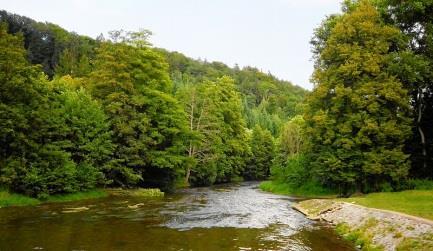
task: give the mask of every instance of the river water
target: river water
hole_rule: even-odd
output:
[[[115,196],[101,199],[59,204],[46,204],[34,207],[13,207],[0,209],[0,251],[27,250],[179,250],[202,250],[206,251],[235,250],[303,250],[334,251],[355,250],[352,245],[338,237],[330,227],[310,221],[291,208],[292,198],[262,192],[257,189],[257,183],[241,183],[243,184],[216,187],[187,189],[161,199],[149,199]],[[71,208],[87,207],[85,211],[71,209]]]

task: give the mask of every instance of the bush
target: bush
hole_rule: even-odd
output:
[[[267,181],[260,183],[259,187],[261,190],[278,194],[297,196],[306,197],[311,197],[332,196],[336,195],[336,191],[322,186],[322,185],[317,182],[313,180],[307,180],[301,185],[295,185],[287,183],[276,181]]]
[[[433,180],[427,179],[422,180],[420,179],[411,179],[408,181],[408,185],[410,189],[419,190],[433,190]]]
[[[288,158],[284,166],[281,166],[277,164],[271,168],[271,174],[273,179],[280,182],[290,184],[294,186],[298,186],[302,184],[309,179],[310,174],[307,168],[307,158],[302,154],[297,154]]]

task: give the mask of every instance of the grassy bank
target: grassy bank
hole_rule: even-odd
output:
[[[433,189],[428,190],[409,190],[398,192],[387,192],[371,193],[366,195],[354,197],[337,199],[339,201],[343,201],[357,204],[368,207],[399,212],[427,219],[433,220]],[[264,191],[271,192],[277,194],[304,197],[327,198],[336,198],[336,193],[316,185],[308,183],[298,187],[294,187],[288,184],[276,182],[277,181],[264,181],[258,186]],[[415,189],[423,189],[430,188],[431,184],[429,182],[428,186],[416,186]]]
[[[0,207],[15,206],[19,206],[36,205],[41,203],[38,199],[28,197],[23,195],[15,194],[10,193],[6,191],[0,191]]]
[[[48,197],[47,199],[41,200],[18,194],[11,193],[7,191],[0,191],[0,207],[17,206],[26,206],[37,205],[43,203],[51,203],[66,202],[98,198],[107,197],[108,193],[103,190],[90,190],[92,191],[81,192],[69,194],[57,195],[53,195]]]
[[[0,207],[17,206],[29,206],[36,205],[44,203],[58,203],[76,201],[91,199],[101,198],[109,196],[123,196],[142,197],[151,198],[149,197],[159,198],[164,197],[164,192],[162,192],[158,189],[146,189],[142,188],[132,189],[122,189],[97,189],[84,192],[79,192],[75,193],[67,194],[52,195],[45,199],[38,199],[19,194],[15,194],[4,190],[0,190]]]
[[[336,193],[334,191],[321,187],[314,183],[306,183],[300,186],[296,187],[292,186],[292,185],[275,181],[265,181],[260,183],[259,188],[264,191],[271,192],[277,194],[293,196],[306,197],[316,197],[332,198],[336,197]]]
[[[312,199],[299,202],[294,205],[294,208],[306,215],[309,218],[315,220],[323,220],[335,224],[337,233],[346,239],[354,243],[361,250],[427,250],[433,250],[433,226],[430,224],[426,224],[424,220],[409,217],[392,212],[381,212],[369,208],[361,207],[348,203],[344,203],[339,199]]]
[[[353,197],[345,199],[338,199],[348,202],[353,202],[360,205],[368,207],[388,210],[395,211],[432,220],[433,220],[433,190],[407,190],[409,191],[395,192],[384,192],[367,194],[367,195],[359,197]]]

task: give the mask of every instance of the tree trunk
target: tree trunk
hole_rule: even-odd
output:
[[[427,165],[427,155],[426,144],[425,135],[422,129],[421,125],[423,109],[423,95],[421,87],[419,90],[418,97],[418,111],[417,128],[420,135],[421,141],[421,145],[423,158],[422,163],[423,161],[423,168],[426,169]]]

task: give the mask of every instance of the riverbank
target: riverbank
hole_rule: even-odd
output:
[[[324,188],[313,183],[307,183],[302,185],[298,187],[294,187],[288,184],[274,181],[264,181],[259,184],[259,188],[264,191],[269,192],[276,194],[291,196],[295,196],[307,198],[309,197],[316,198],[336,198],[337,194],[334,191]]]
[[[0,208],[4,207],[15,206],[32,206],[47,203],[57,203],[77,201],[102,198],[110,196],[121,196],[144,197],[163,197],[165,192],[162,192],[158,189],[146,189],[142,188],[136,189],[122,189],[98,189],[82,192],[67,194],[52,195],[45,199],[40,199],[34,198],[19,194],[11,193],[7,191],[0,191]]]
[[[336,227],[337,232],[345,238],[354,242],[361,250],[433,250],[433,221],[405,214],[379,209],[369,208],[344,201],[338,200],[314,199],[300,202],[295,205],[294,208],[313,220],[322,220],[337,226]]]
[[[373,193],[347,198],[338,198],[338,201],[343,201],[353,203],[367,207],[394,211],[433,220],[433,183],[431,182],[418,183],[414,188],[414,190],[406,190],[398,192],[383,192]],[[259,188],[264,191],[282,195],[293,196],[304,198],[316,198],[337,199],[337,195],[334,191],[325,189],[318,186],[305,184],[299,187],[295,188],[287,184],[275,182],[276,181],[265,181],[259,184]]]
[[[40,199],[34,198],[19,194],[11,193],[7,191],[0,191],[0,208],[4,207],[15,206],[32,206],[41,204],[46,203],[55,203],[75,201],[90,199],[102,198],[110,195],[107,191],[101,189],[92,190],[88,191],[69,194],[52,195],[45,199]]]
[[[356,197],[346,198],[337,198],[336,194],[331,191],[324,191],[304,185],[298,188],[272,181],[261,182],[259,187],[264,191],[291,196],[317,199],[302,201],[293,207],[303,213],[309,218],[315,220],[323,220],[335,225],[338,233],[351,241],[364,250],[433,250],[433,191],[431,184],[416,182],[414,188],[423,190],[410,190],[398,192],[387,192],[373,193]]]
[[[366,195],[355,197],[340,199],[339,200],[360,205],[366,207],[394,211],[419,217],[431,220],[433,220],[433,190],[405,190],[407,191],[395,192],[389,192],[371,193]]]

